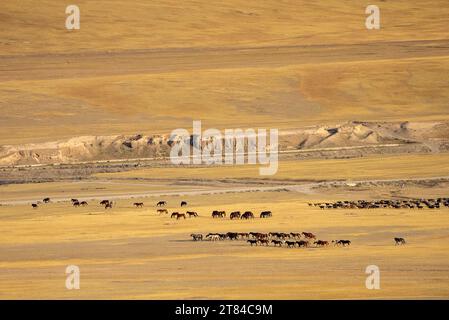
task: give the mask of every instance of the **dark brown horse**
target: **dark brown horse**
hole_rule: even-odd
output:
[[[188,211],[186,212],[190,219],[190,217],[198,217],[198,214],[196,212],[190,211]]]
[[[38,208],[38,204],[34,203],[31,204],[31,205],[33,209],[34,209]]]
[[[145,206],[144,205],[144,203],[140,202],[136,202],[133,204],[136,208],[141,207]]]
[[[405,245],[406,243],[405,239],[403,238],[399,238],[395,237],[394,239],[395,241],[395,245]]]
[[[264,211],[260,213],[260,218],[267,218],[272,217],[272,212],[270,211]]]
[[[49,203],[50,202],[50,198],[48,197],[46,198],[44,198],[43,201],[45,203]]]
[[[187,202],[186,201],[182,201],[180,205],[182,206],[180,207],[187,206]]]
[[[168,203],[165,201],[159,201],[157,204],[157,206],[164,206]]]
[[[236,212],[231,212],[230,217],[231,220],[235,219],[239,219],[241,215],[240,212],[241,211],[234,211]]]

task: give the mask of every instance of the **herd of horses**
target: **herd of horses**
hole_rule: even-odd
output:
[[[240,232],[228,232],[226,233],[209,233],[203,236],[203,234],[195,233],[190,235],[193,241],[201,241],[206,240],[214,242],[216,241],[231,240],[244,240],[252,246],[268,246],[271,244],[274,246],[292,248],[296,247],[300,248],[317,247],[326,247],[332,245],[336,247],[345,247],[350,246],[352,242],[349,240],[335,240],[329,241],[317,239],[315,234],[308,232],[292,232],[288,233],[280,232],[267,232],[269,233],[253,232],[244,233]],[[395,245],[405,245],[406,243],[405,239],[400,237],[394,237]]]
[[[369,201],[365,200],[349,201],[348,200],[342,201],[331,202],[321,203],[307,203],[311,207],[318,207],[321,209],[377,209],[381,208],[402,209],[439,209],[444,206],[445,207],[449,207],[449,198],[430,198],[428,199],[419,199],[397,200],[383,200]]]
[[[334,246],[340,246],[345,247],[351,245],[351,240],[332,240],[332,242],[317,239],[316,235],[310,232],[292,232],[288,233],[280,232],[271,232],[267,233],[255,232],[242,233],[236,232],[228,232],[226,233],[209,233],[204,236],[201,234],[191,234],[192,240],[197,241],[207,240],[211,241],[236,240],[244,240],[252,246],[268,246],[272,244],[273,246],[293,248],[295,247],[304,248],[311,247],[312,245],[315,247],[322,247],[329,246],[331,242]]]

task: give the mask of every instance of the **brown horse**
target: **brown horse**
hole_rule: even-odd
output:
[[[171,218],[177,218],[179,213],[177,212],[173,212],[170,217]]]
[[[395,237],[394,239],[395,241],[395,245],[405,245],[406,243],[405,239],[403,238],[399,238]]]
[[[38,204],[34,203],[31,204],[31,205],[33,209],[34,209],[38,208]]]
[[[231,220],[235,219],[239,219],[241,215],[239,211],[234,211],[236,212],[231,212],[230,217]]]
[[[256,245],[257,246],[259,242],[258,240],[253,240],[251,239],[246,241],[252,245],[250,246]]]
[[[182,206],[180,207],[187,206],[187,202],[186,201],[182,201],[180,205]]]
[[[137,202],[133,204],[136,208],[141,207],[145,206],[143,205],[145,204],[141,202]]]
[[[88,202],[87,201],[84,201],[80,202],[80,205],[83,206],[83,207],[88,205]]]
[[[43,201],[45,203],[49,203],[50,202],[50,198],[48,197],[46,198],[44,198]]]
[[[260,218],[267,218],[272,217],[272,212],[270,211],[264,211],[260,213]]]
[[[185,212],[188,214],[189,218],[194,217],[198,217],[198,214],[196,212],[190,211]]]
[[[157,213],[162,214],[163,213],[168,214],[168,210],[166,209],[159,209],[158,208]]]
[[[109,202],[105,204],[105,209],[112,209],[113,202],[111,200],[110,202],[108,201]]]
[[[181,215],[179,212],[176,219],[178,220],[182,218],[186,219],[186,215],[182,213]]]
[[[299,248],[300,247],[308,247],[309,243],[310,242],[303,240],[298,241],[296,242]]]
[[[157,204],[157,206],[164,206],[168,203],[165,201],[159,201]]]
[[[306,239],[316,239],[316,237],[313,233],[307,232],[302,232],[302,233]]]

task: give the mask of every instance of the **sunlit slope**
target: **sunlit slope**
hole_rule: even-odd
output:
[[[169,132],[175,128],[191,128],[192,120],[202,120],[204,127],[232,128],[237,127],[267,127],[290,128],[326,122],[331,123],[349,120],[438,120],[448,118],[449,84],[449,57],[433,58],[298,65],[279,68],[251,68],[191,71],[72,79],[13,81],[0,83],[0,106],[4,114],[0,119],[0,143],[20,143],[39,140],[50,141],[58,138],[85,135],[120,134]]]
[[[449,13],[449,6],[447,0],[395,1],[380,1],[382,29],[378,32],[368,32],[365,28],[365,8],[367,4],[357,0],[345,1],[334,0],[318,2],[312,2],[305,0],[285,0],[245,1],[241,0],[219,1],[136,0],[126,1],[117,0],[103,1],[79,0],[75,2],[81,9],[81,30],[77,32],[68,32],[65,28],[65,8],[69,3],[53,0],[44,0],[37,3],[31,0],[1,1],[0,6],[0,54],[82,51],[135,49],[170,47],[252,46],[299,44],[349,43],[370,41],[432,39],[448,38],[447,17]]]

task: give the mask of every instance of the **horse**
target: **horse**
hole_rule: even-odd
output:
[[[260,213],[260,218],[267,218],[272,217],[272,212],[270,211],[264,211]]]
[[[192,217],[198,217],[198,214],[196,212],[190,211],[185,212],[188,214],[189,218]]]
[[[168,214],[168,210],[166,209],[159,209],[158,208],[157,213],[161,214],[162,213]]]
[[[87,201],[84,201],[80,202],[80,205],[83,206],[83,207],[88,205],[88,202]]]
[[[195,241],[202,241],[203,239],[203,235],[201,234],[191,234],[191,236],[194,242]]]
[[[112,209],[113,202],[112,201],[110,202],[108,201],[105,205],[105,209]]]
[[[228,232],[226,235],[226,237],[230,240],[238,240],[238,233],[232,232]]]
[[[253,240],[251,239],[246,241],[252,245],[250,246],[256,245],[257,246],[259,241],[257,240]]]
[[[33,209],[34,209],[38,208],[38,204],[34,203],[31,204],[31,205]]]
[[[285,241],[285,242],[289,248],[291,247],[295,247],[296,243],[295,241]]]
[[[141,202],[137,202],[133,204],[136,208],[141,207],[145,206],[143,205],[145,204]]]
[[[302,233],[306,239],[316,239],[316,236],[312,233],[306,232],[302,232]]]
[[[290,235],[292,238],[296,239],[300,239],[301,237],[301,233],[295,233],[291,232]]]
[[[399,238],[395,237],[394,239],[395,241],[395,245],[402,245],[406,244],[406,242],[404,238]]]
[[[177,212],[173,212],[170,217],[171,218],[177,218],[179,213]]]
[[[300,247],[308,247],[309,243],[310,242],[303,240],[298,241],[296,242],[299,248]]]
[[[248,219],[252,218],[250,219],[254,218],[254,215],[250,212],[244,212],[246,213],[242,214],[241,219]]]
[[[80,202],[78,201],[74,202],[71,204],[75,207],[79,207],[80,206]]]
[[[43,201],[45,203],[49,203],[50,202],[50,198],[48,197],[46,198],[44,198]]]
[[[328,241],[318,240],[313,243],[318,247],[328,246],[329,244],[329,242]]]
[[[271,243],[275,244],[273,245],[276,246],[278,245],[280,247],[283,245],[284,241],[280,240],[271,240]]]
[[[205,237],[211,241],[218,241],[220,240],[220,236],[217,234],[209,234]]]
[[[258,240],[261,245],[264,244],[267,246],[269,245],[270,241],[267,239],[260,239]]]
[[[103,205],[105,205],[109,203],[109,200],[103,200],[98,204]],[[78,202],[78,200],[74,201],[71,202]],[[74,200],[73,198],[72,200]]]
[[[236,212],[231,212],[230,217],[231,220],[235,219],[239,219],[241,215],[239,211],[234,211]]]
[[[157,206],[164,206],[168,203],[165,201],[159,201],[157,204]]]
[[[180,207],[187,206],[187,202],[186,201],[182,201],[180,205],[182,206]]]
[[[181,217],[182,218],[186,219],[186,216],[183,212],[182,214],[178,213],[177,218],[178,221]]]
[[[226,215],[225,211],[220,211],[214,210],[212,213],[212,218],[224,218]]]

